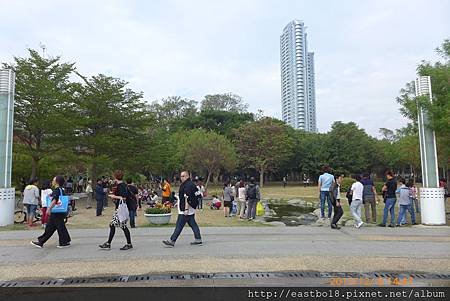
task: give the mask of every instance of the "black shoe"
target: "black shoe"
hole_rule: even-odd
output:
[[[66,243],[66,244],[59,245],[56,247],[61,249],[63,248],[67,248],[70,247],[70,243]]]
[[[121,249],[120,247],[120,250],[128,250],[133,248],[132,244],[128,244],[124,245]]]
[[[136,228],[136,226],[134,225],[132,225],[131,228]]]
[[[175,244],[176,243],[170,240],[165,240],[163,241],[162,241],[164,245],[168,246],[169,247],[174,247]]]
[[[43,248],[43,244],[39,243],[41,242],[35,241],[31,241],[30,244],[31,244],[38,248]]]
[[[331,228],[334,229],[341,229],[341,227],[336,224],[331,224]]]
[[[190,245],[194,245],[201,246],[202,245],[202,241],[193,241],[195,242],[191,242]]]
[[[103,243],[105,244],[99,245],[99,248],[106,250],[110,250],[111,248],[111,244],[107,242]]]
[[[388,227],[394,228],[395,226],[392,224],[391,223]]]
[[[381,223],[382,224],[378,224],[377,226],[382,227],[386,227],[386,225]]]

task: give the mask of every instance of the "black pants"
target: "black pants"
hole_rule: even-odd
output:
[[[333,219],[331,224],[333,224],[337,225],[338,221],[339,221],[343,214],[343,211],[342,206],[336,206],[336,202],[332,202],[334,213]]]
[[[125,235],[127,242],[127,244],[131,244],[131,237],[129,229],[126,226],[123,228],[122,229]],[[114,237],[115,233],[116,226],[110,225],[110,231],[108,241],[108,243],[111,243]]]
[[[97,202],[96,209],[96,215],[99,216],[102,214],[104,204],[103,199],[97,199],[96,202]]]
[[[59,232],[58,233],[59,239],[59,245],[64,245],[70,242],[71,240],[70,236],[64,222],[66,215],[65,213],[51,213],[50,217],[47,223],[44,234],[39,237],[38,236],[38,240],[41,244],[45,244],[46,241],[51,238],[55,231]]]
[[[176,226],[175,230],[171,237],[171,241],[175,242],[181,233],[186,223],[188,223],[192,230],[193,230],[194,236],[196,241],[201,241],[201,236],[200,232],[199,227],[195,220],[195,215],[189,215],[179,214],[177,219]]]

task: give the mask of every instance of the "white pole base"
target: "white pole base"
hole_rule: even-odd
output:
[[[5,226],[14,224],[14,220],[15,200],[15,188],[0,188],[0,226]]]
[[[446,225],[445,203],[444,190],[443,188],[419,188],[420,196],[421,218],[421,223],[424,225]]]

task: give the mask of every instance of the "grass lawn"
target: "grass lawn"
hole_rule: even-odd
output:
[[[107,228],[113,213],[113,207],[109,207],[104,211],[102,216],[98,217],[95,216],[95,208],[85,209],[86,204],[84,200],[77,203],[78,210],[75,212],[74,216],[69,219],[68,225],[68,229]],[[262,188],[262,195],[263,199],[277,199],[281,201],[285,201],[296,198],[300,198],[309,201],[319,202],[317,187],[306,187],[289,185],[285,188],[278,184],[270,184]],[[225,218],[222,210],[210,210],[204,200],[204,210],[197,213],[196,218],[201,227],[216,227],[239,226],[271,226],[256,222],[241,220],[237,217]],[[174,227],[177,216],[177,211],[173,209],[172,218],[170,224],[161,226],[149,224],[143,215],[144,210],[138,211],[137,224],[138,227]],[[343,202],[344,218],[351,218],[349,206],[344,194],[340,197]],[[221,186],[212,186],[208,187],[208,196],[215,194],[220,196],[222,188]],[[380,199],[377,209],[377,221],[379,224],[382,220],[384,204]],[[0,231],[9,230],[23,230],[28,227],[20,224],[4,227],[0,227]],[[416,214],[417,223],[420,223],[420,214]],[[396,206],[396,217],[400,211]],[[450,207],[447,202],[447,211],[450,211]],[[364,208],[362,214],[364,221]],[[447,225],[450,225],[449,220],[447,220]]]

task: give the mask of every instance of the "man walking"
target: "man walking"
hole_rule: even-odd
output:
[[[335,182],[332,187],[331,191],[332,203],[334,212],[333,217],[331,224],[331,228],[334,229],[339,229],[341,228],[337,225],[339,221],[343,214],[343,210],[340,201],[340,192],[342,180],[344,176],[343,175],[339,175],[335,180]]]
[[[352,184],[351,188],[352,194],[352,202],[350,208],[352,214],[356,222],[355,227],[359,228],[364,224],[361,219],[361,211],[363,195],[363,191],[364,187],[362,183],[360,182],[362,177],[358,174],[355,178],[356,182]]]
[[[256,215],[256,210],[257,204],[261,197],[260,193],[260,189],[258,185],[255,183],[255,179],[256,178],[252,177],[250,178],[250,182],[248,185],[246,189],[246,199],[248,202],[247,212],[247,216],[248,220],[252,220],[255,219]]]
[[[198,201],[200,194],[195,184],[191,181],[190,176],[188,171],[183,171],[180,176],[182,184],[179,189],[178,207],[178,216],[175,229],[172,235],[169,240],[164,240],[163,244],[169,247],[174,247],[177,239],[181,233],[186,223],[188,223],[194,233],[195,241],[190,243],[193,245],[202,245],[202,240],[200,232],[198,225],[195,220],[195,215],[196,209],[198,205]]]
[[[327,165],[322,168],[323,174],[319,177],[318,184],[319,196],[320,200],[321,218],[324,219],[325,217],[324,213],[325,205],[325,201],[327,201],[328,211],[328,219],[332,218],[331,217],[332,211],[332,206],[330,190],[331,187],[334,183],[334,176],[330,174],[330,167]]]

